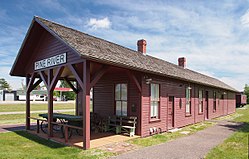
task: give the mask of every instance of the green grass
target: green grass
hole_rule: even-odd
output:
[[[114,155],[116,154],[97,149],[83,150],[77,148],[64,146],[60,144],[43,139],[33,135],[27,133],[23,131],[15,131],[17,132],[1,133],[0,136],[0,158],[3,159],[36,159],[40,158],[45,159],[62,159],[66,158],[75,159],[97,159],[106,158]]]
[[[9,114],[7,115],[0,115],[0,125],[7,124],[18,124],[25,123],[26,117],[25,119],[26,114]],[[38,114],[40,113],[33,113],[32,112],[31,117],[39,117]],[[65,114],[74,114],[74,112],[62,112]],[[31,122],[36,122],[35,120],[31,120]]]
[[[246,109],[237,109],[235,114],[230,116],[229,120],[230,119],[233,121],[238,122],[242,122],[244,123],[243,127],[233,134],[221,144],[214,148],[207,154],[206,158],[209,159],[220,159],[224,158],[229,159],[247,159],[248,157],[248,146],[249,126],[249,105],[245,106]]]
[[[0,104],[0,112],[12,112],[25,111],[26,109],[26,105],[24,104]],[[75,103],[55,103],[54,106],[54,110],[73,109],[75,109]],[[46,110],[47,110],[47,103],[41,104],[32,104],[31,102],[31,111]]]
[[[130,140],[127,142],[138,145],[142,147],[145,147],[154,145],[166,142],[186,135],[187,134],[183,134],[180,132],[186,131],[190,132],[187,135],[189,135],[201,130],[202,130],[215,124],[214,122],[210,122],[204,121],[206,122],[203,122],[192,125],[187,126],[183,128],[179,131],[171,133],[167,132],[165,133],[159,134],[144,138],[139,138],[132,140]]]

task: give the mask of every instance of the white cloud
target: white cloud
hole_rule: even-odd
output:
[[[90,18],[90,19],[87,24],[87,25],[93,29],[103,28],[107,29],[110,28],[111,24],[111,23],[108,17],[106,17],[102,19]]]
[[[85,8],[82,8],[82,12],[70,12],[70,7],[57,0],[48,0],[40,2],[42,9],[49,10],[55,10],[59,13],[56,19],[50,19],[79,30],[130,48],[136,50],[136,41],[144,37],[147,41],[147,50],[148,54],[158,57],[176,64],[178,57],[183,56],[187,57],[187,67],[197,71],[220,79],[239,90],[243,88],[244,84],[249,82],[249,78],[248,73],[249,67],[248,63],[249,59],[249,41],[248,30],[241,26],[249,27],[249,10],[246,10],[248,6],[247,2],[227,1],[208,2],[198,1],[189,1],[187,4],[180,1],[169,1],[159,0],[149,1],[139,0],[135,3],[131,0],[124,1],[106,0],[97,0],[92,2],[96,8],[88,8],[87,3]],[[10,33],[15,33],[19,31],[9,28],[10,32],[0,34],[0,52],[0,63],[4,66],[10,66],[9,61],[14,61],[7,57],[9,52],[17,52],[18,48],[20,44],[14,43],[23,41],[15,37],[21,37]],[[99,7],[102,8],[99,12],[95,10]],[[0,12],[0,17],[4,14]],[[102,17],[100,18],[90,18],[92,17]],[[79,2],[85,5],[83,1]]]
[[[242,26],[249,27],[249,10],[247,10],[245,14],[241,16],[240,20],[242,25]]]

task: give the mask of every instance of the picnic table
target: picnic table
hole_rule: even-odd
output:
[[[53,123],[52,121],[53,126],[53,130],[56,131],[61,131],[64,138],[64,134],[63,125],[73,126],[78,127],[82,127],[83,123],[83,119],[82,116],[79,116],[67,114],[57,113],[53,113]],[[41,126],[41,130],[45,133],[47,133],[48,124],[47,121],[42,121]],[[44,118],[47,119],[48,119],[48,113],[42,113],[44,114],[39,114],[39,116]],[[77,131],[76,131],[79,135],[81,133]],[[72,134],[70,130],[70,132],[70,137]]]
[[[53,113],[53,117],[54,121],[56,119],[67,121],[82,121],[82,116],[79,116],[67,114],[57,113]],[[48,113],[43,113],[45,114],[39,114],[39,116],[44,118],[48,119]]]

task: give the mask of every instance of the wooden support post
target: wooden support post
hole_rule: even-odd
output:
[[[45,75],[44,71],[40,71],[39,74],[43,82],[47,89],[49,88],[48,84],[48,80],[46,74]]]
[[[97,73],[96,72],[91,82],[90,83],[90,88],[92,88],[100,79],[109,69],[111,67],[107,66],[103,66]]]
[[[126,72],[130,79],[131,80],[135,83],[137,88],[140,93],[142,90],[141,86],[139,82],[133,73],[129,71],[126,71]]]
[[[77,71],[78,69],[73,65],[68,65],[68,67],[72,73],[75,77],[75,78],[78,82],[78,83],[82,89],[84,87],[83,84],[83,82],[81,78],[82,76],[80,75],[82,74],[77,72],[80,72],[79,71]],[[80,70],[80,71],[81,72],[82,72],[81,69]]]
[[[64,78],[64,79],[69,86],[74,92],[75,93],[77,94],[78,90],[76,85],[76,89],[75,86],[70,82],[71,81],[66,78]]]
[[[48,137],[53,137],[53,126],[51,122],[53,122],[53,90],[50,90],[49,87],[50,88],[53,77],[53,70],[51,69],[49,70],[48,71],[48,88],[47,88],[48,90]]]
[[[41,121],[37,120],[37,133],[39,133],[40,122]]]
[[[75,115],[78,115],[79,99],[79,88],[78,90],[79,86],[77,80],[76,83],[76,87],[78,91],[76,93],[76,99],[75,103],[76,101],[75,106]]]
[[[138,121],[140,124],[140,130],[139,134],[143,137],[143,133],[142,135],[143,129],[143,116],[144,118],[143,110],[144,108],[143,107],[145,99],[143,89],[144,86],[143,77],[141,79],[141,91],[139,95],[140,95],[140,107],[139,111],[140,109],[139,115],[140,113],[138,120]]]
[[[69,137],[68,132],[68,126],[66,125],[64,126],[65,138],[65,143],[69,142],[68,141],[68,135]]]
[[[84,80],[83,87],[83,105],[82,103],[83,109],[83,149],[89,149],[90,147],[90,63],[89,61],[85,61],[83,67],[83,82]]]
[[[30,130],[30,90],[29,92],[28,86],[30,82],[30,78],[27,74],[26,79],[26,130]]]

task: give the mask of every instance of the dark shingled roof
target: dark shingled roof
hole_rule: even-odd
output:
[[[47,20],[43,19],[39,17],[35,17],[36,21],[47,28],[55,34],[62,40],[66,43],[73,49],[85,58],[122,67],[128,68],[141,71],[169,77],[191,82],[220,88],[228,90],[237,92],[237,90],[228,85],[221,81],[216,79],[199,73],[179,66],[157,58],[153,57],[149,55],[144,55],[141,53],[113,43],[81,32]]]

